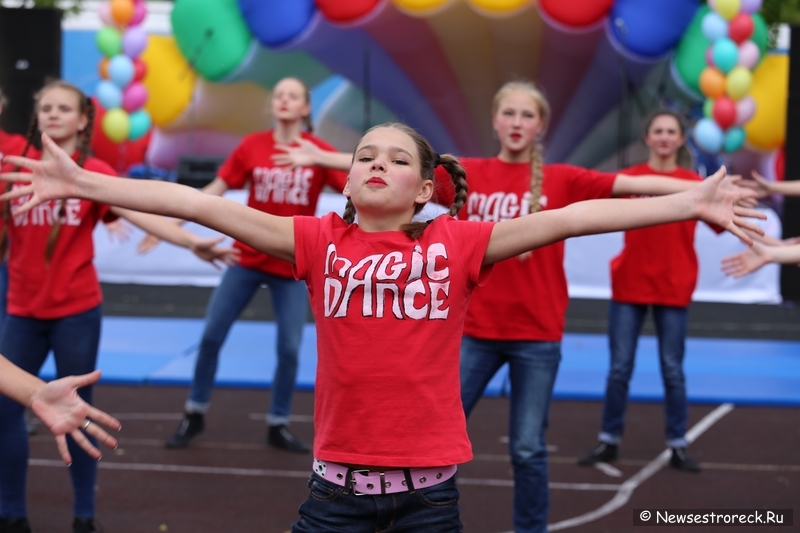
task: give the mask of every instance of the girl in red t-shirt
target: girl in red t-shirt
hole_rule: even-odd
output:
[[[293,278],[291,263],[255,250],[243,242],[238,241],[233,245],[242,252],[240,263],[227,269],[208,303],[205,327],[199,348],[192,385],[185,406],[185,416],[176,432],[165,444],[170,448],[185,448],[193,438],[205,429],[204,416],[208,410],[221,348],[233,324],[261,286],[266,285],[270,288],[277,325],[276,351],[277,363],[273,377],[271,404],[267,417],[269,445],[294,452],[307,453],[310,448],[288,431],[288,425],[298,365],[298,354],[303,328],[307,320],[308,302],[305,285]],[[274,129],[246,136],[221,167],[216,178],[203,189],[204,193],[220,196],[229,189],[249,188],[248,206],[263,212],[281,216],[314,215],[320,193],[326,185],[340,192],[345,184],[345,173],[312,166],[285,167],[274,163],[271,156],[277,152],[276,145],[281,143],[289,145],[299,138],[323,150],[332,150],[331,146],[311,135],[310,94],[303,81],[291,77],[280,80],[274,87],[270,109],[275,122]]]
[[[200,239],[163,218],[77,198],[71,198],[40,204],[34,210],[12,216],[12,210],[26,202],[25,198],[18,198],[4,208],[5,224],[0,244],[0,256],[4,256],[7,247],[9,273],[7,326],[0,335],[0,351],[12,362],[29,373],[37,374],[51,349],[54,353],[58,377],[88,373],[95,369],[100,335],[102,294],[93,261],[93,229],[97,222],[123,216],[131,222],[176,244],[192,248],[199,256],[209,260],[226,259],[233,250],[219,249],[213,245],[220,239]],[[88,156],[94,111],[91,101],[77,88],[63,81],[52,81],[35,95],[35,107],[29,139],[33,139],[40,131],[47,134],[84,169],[110,175],[115,173],[105,163]],[[24,427],[22,406],[6,398],[0,398],[0,486],[4,487],[0,506],[0,530],[4,526],[23,533],[30,530],[26,520],[25,481],[28,458],[28,441]],[[94,532],[96,461],[78,448],[71,437],[68,444],[74,460],[69,470],[75,494],[73,533]],[[78,393],[84,401],[91,404],[91,387],[84,387]],[[49,153],[41,154],[29,145],[22,151],[47,160]]]
[[[45,136],[43,140],[52,159],[43,162],[14,157],[9,160],[33,171],[33,184],[4,196],[34,194],[28,208],[50,199],[76,196],[190,220],[217,229],[260,251],[293,263],[296,277],[306,280],[317,325],[318,368],[315,399],[315,458],[310,497],[300,507],[300,519],[293,527],[293,532],[363,530],[383,523],[399,530],[461,532],[455,475],[456,465],[472,458],[460,396],[459,348],[467,304],[474,289],[485,282],[493,264],[572,236],[627,229],[698,217],[719,224],[750,243],[743,228],[761,232],[741,216],[761,216],[753,210],[733,206],[736,202],[756,195],[724,180],[724,169],[695,188],[679,194],[640,200],[597,200],[498,222],[458,221],[447,215],[415,224],[411,219],[434,194],[434,169],[441,163],[455,183],[455,202],[448,212],[454,216],[467,201],[465,172],[452,155],[437,156],[425,139],[409,127],[390,123],[370,129],[357,145],[344,194],[350,199],[343,215],[280,217],[170,183],[160,182],[147,186],[136,180],[112,179],[80,169]],[[4,173],[0,180],[23,181],[25,173]]]

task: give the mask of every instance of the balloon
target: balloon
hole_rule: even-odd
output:
[[[109,26],[114,24],[111,14],[110,7],[110,2],[101,2],[98,11],[101,20],[105,25]]]
[[[129,131],[129,139],[134,141],[144,136],[150,128],[152,123],[150,116],[145,109],[141,109],[130,114],[129,120],[130,124]]]
[[[750,95],[756,103],[756,112],[749,122],[743,126],[747,134],[747,141],[748,145],[762,151],[772,151],[784,145],[786,140],[786,134],[789,76],[789,54],[767,54],[753,73],[753,83],[750,91]]]
[[[134,5],[132,0],[111,0],[110,11],[112,19],[120,26],[126,26],[132,18],[134,13]]]
[[[714,9],[726,20],[730,20],[740,11],[742,0],[716,0]]]
[[[134,73],[134,68],[132,60],[127,56],[120,54],[112,58],[109,65],[109,71],[110,79],[121,88],[124,88],[133,79]]]
[[[141,27],[135,27],[127,30],[124,34],[122,40],[122,47],[124,54],[133,59],[139,56],[143,52],[147,45],[147,34]]]
[[[713,118],[714,99],[708,98],[704,100],[703,107],[703,115],[708,118]]]
[[[100,75],[102,79],[109,79],[109,73],[108,71],[110,59],[106,57],[104,57],[98,64],[98,68]]]
[[[147,73],[147,66],[145,62],[138,58],[133,60],[134,72],[134,76],[133,81],[142,81]]]
[[[712,56],[714,60],[714,63],[722,72],[727,73],[737,64],[738,58],[738,47],[733,41],[727,38],[718,39],[712,46],[713,46]]]
[[[134,2],[134,9],[132,17],[128,24],[130,26],[134,26],[138,25],[143,21],[146,16],[147,12],[147,8],[145,2]]]
[[[119,32],[113,28],[109,27],[105,27],[97,32],[96,41],[97,45],[101,52],[107,57],[111,57],[121,53],[122,45],[122,40]]]
[[[149,97],[146,106],[154,124],[159,127],[169,124],[177,118],[189,104],[191,100],[197,77],[195,73],[181,54],[173,36],[154,35],[150,37],[148,46],[142,56],[142,60],[147,66],[148,76],[142,81],[148,90]]]
[[[108,138],[114,142],[119,143],[128,138],[130,127],[130,121],[128,113],[121,109],[112,109],[107,111],[102,120],[102,127],[103,131]]]
[[[746,136],[744,130],[740,127],[734,127],[725,132],[723,142],[723,150],[728,153],[734,152],[740,149],[744,144]]]
[[[124,110],[130,113],[137,110],[143,106],[147,99],[148,94],[146,88],[140,83],[136,82],[131,84],[123,90],[122,106]]]
[[[741,126],[748,122],[753,116],[756,110],[756,104],[754,99],[750,96],[745,96],[736,103],[736,117],[735,126]]]
[[[739,56],[737,64],[749,69],[753,69],[759,61],[761,54],[758,46],[752,41],[746,40],[739,45]]]
[[[713,43],[719,39],[727,37],[729,29],[728,26],[728,22],[715,12],[709,12],[702,18],[702,32],[706,39]]]
[[[724,130],[726,130],[735,123],[737,117],[736,114],[737,109],[735,103],[727,97],[721,97],[714,102],[713,109],[713,118],[718,125]]]
[[[109,81],[102,81],[98,83],[96,90],[96,95],[97,99],[102,106],[107,109],[118,108],[122,106],[123,98],[123,93],[117,85]]]
[[[750,71],[744,67],[738,66],[731,70],[726,79],[725,84],[725,90],[729,97],[736,101],[737,101],[744,97],[749,91],[752,84],[752,75]]]
[[[728,29],[729,38],[738,44],[740,44],[748,39],[752,36],[754,29],[754,23],[752,18],[749,14],[739,13],[730,22]]]
[[[761,8],[762,0],[741,0],[741,12],[751,14],[758,12]]]
[[[713,67],[708,67],[700,74],[700,88],[703,94],[708,97],[714,99],[721,97],[725,94],[725,76],[717,69]]]
[[[698,121],[694,127],[693,134],[695,141],[700,148],[705,151],[714,154],[719,152],[723,143],[723,132],[713,120],[708,118],[703,118]]]

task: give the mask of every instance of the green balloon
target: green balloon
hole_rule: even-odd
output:
[[[185,58],[201,76],[210,81],[217,81],[229,74],[241,63],[251,46],[252,36],[241,14],[237,0],[176,0],[171,17],[173,33],[180,49]]]
[[[731,153],[737,151],[743,146],[746,139],[746,135],[744,131],[741,127],[733,127],[725,132],[723,143],[723,150],[727,153]]]
[[[756,66],[761,62],[767,51],[769,36],[769,31],[766,23],[760,13],[752,14],[754,25],[753,33],[750,38],[758,47],[760,51],[759,61]]]
[[[693,92],[696,97],[702,94],[699,85],[700,73],[708,66],[706,60],[706,52],[711,43],[704,36],[702,30],[702,18],[711,11],[707,4],[703,4],[699,8],[680,41],[677,48],[673,59],[675,72],[677,72],[679,80],[688,90]]]
[[[703,108],[703,113],[705,117],[709,118],[713,118],[713,112],[714,100],[710,98],[708,98],[704,101]]]
[[[105,57],[112,57],[121,53],[122,51],[122,38],[119,32],[113,28],[107,26],[98,31],[96,38],[96,42],[98,47]]]

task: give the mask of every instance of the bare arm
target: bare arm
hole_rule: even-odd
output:
[[[800,263],[800,244],[783,245],[773,246],[760,243],[755,243],[752,247],[732,256],[725,257],[722,261],[722,271],[727,275],[735,278],[739,278],[756,271],[766,265],[771,263],[788,264],[796,264]]]
[[[72,462],[64,435],[69,434],[88,454],[96,459],[100,457],[100,453],[83,434],[82,430],[96,437],[105,445],[113,449],[117,446],[117,441],[106,432],[99,424],[115,430],[120,428],[119,422],[108,414],[85,403],[77,394],[77,389],[93,384],[99,379],[101,372],[97,371],[81,376],[73,376],[60,379],[47,383],[17,367],[0,355],[0,392],[26,407],[30,407],[55,436],[59,452],[66,465]],[[86,426],[87,419],[93,422]]]
[[[7,173],[3,175],[3,180],[21,182],[32,181],[31,185],[18,188],[2,196],[3,200],[31,194],[30,199],[16,211],[23,212],[46,200],[75,197],[87,199],[132,210],[189,220],[219,231],[249,245],[262,252],[289,261],[294,262],[294,239],[292,218],[274,216],[242,205],[224,198],[210,195],[185,186],[159,181],[145,181],[111,177],[88,171],[77,166],[47,135],[42,135],[43,145],[52,157],[42,161],[9,157],[4,160],[30,170],[33,174],[19,173]]]
[[[682,192],[690,189],[701,182],[654,175],[636,176],[636,177],[623,174],[618,174],[615,179],[612,188],[612,196],[616,197],[636,195],[637,196],[658,196]]]
[[[651,198],[632,200],[619,199],[578,202],[562,209],[549,210],[498,223],[494,227],[484,259],[484,264],[489,264],[518,255],[523,252],[575,236],[625,230],[690,219],[700,219],[712,224],[716,224],[730,231],[748,244],[753,244],[744,228],[763,235],[763,230],[741,217],[766,218],[757,211],[735,205],[738,201],[755,196],[754,192],[734,185],[724,178],[724,168],[688,191],[676,194]]]

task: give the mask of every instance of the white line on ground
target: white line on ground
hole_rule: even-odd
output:
[[[666,449],[629,479],[622,483],[614,497],[604,505],[588,513],[552,524],[548,525],[548,531],[557,531],[585,524],[594,521],[615,511],[627,503],[636,488],[660,470],[668,461],[671,453],[669,449]],[[693,441],[720,419],[734,409],[732,404],[727,403],[721,405],[708,414],[687,432],[686,437],[689,442]]]
[[[594,465],[594,467],[610,477],[622,477],[623,475],[622,471],[611,465],[607,463],[603,462],[599,462]]]

